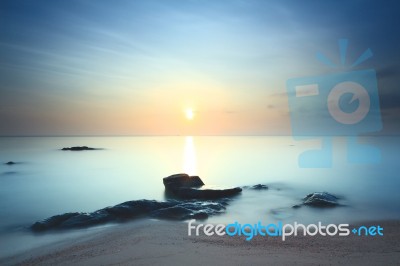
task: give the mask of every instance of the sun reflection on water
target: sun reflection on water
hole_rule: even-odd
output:
[[[184,173],[186,173],[190,175],[195,175],[196,173],[196,155],[194,141],[192,136],[186,136],[185,139],[184,153],[183,168]]]

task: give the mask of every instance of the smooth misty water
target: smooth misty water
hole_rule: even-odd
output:
[[[363,142],[373,144],[382,150],[382,163],[373,165],[352,165],[346,162],[346,145],[342,139],[335,139],[333,167],[328,169],[303,169],[298,167],[297,156],[308,148],[318,146],[318,141],[296,142],[290,137],[66,137],[42,138],[38,137],[16,138],[2,137],[0,141],[0,162],[14,161],[21,163],[14,165],[0,165],[0,257],[57,240],[69,238],[99,230],[98,228],[40,235],[32,234],[27,228],[34,222],[54,215],[72,211],[89,212],[129,200],[142,199],[165,200],[162,178],[171,174],[182,172],[199,175],[209,187],[229,187],[251,185],[260,183],[269,185],[270,189],[266,191],[243,190],[242,195],[231,201],[226,214],[212,217],[208,221],[229,223],[237,220],[241,222],[273,221],[280,220],[306,223],[318,221],[329,222],[353,222],[363,220],[400,219],[399,165],[400,137],[380,137],[362,138]],[[349,206],[323,210],[308,208],[292,209],[305,195],[315,191],[326,191],[344,197],[344,203]],[[101,148],[105,150],[76,152],[60,151],[62,147],[77,146],[82,145]]]

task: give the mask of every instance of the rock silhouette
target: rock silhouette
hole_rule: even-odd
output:
[[[163,181],[166,191],[170,194],[178,198],[185,199],[216,199],[235,196],[239,194],[243,190],[239,187],[226,189],[201,189],[199,188],[205,184],[198,176],[191,176],[182,173],[173,175],[163,178]]]
[[[258,184],[253,186],[252,185],[251,189],[256,190],[268,190],[268,186],[263,184]]]
[[[339,202],[339,198],[327,192],[316,192],[309,194],[304,198],[303,197],[303,202],[302,204],[293,206],[294,208],[298,208],[302,205],[310,206],[313,207],[326,208],[339,206],[341,205]]]
[[[31,229],[36,232],[41,232],[49,230],[59,230],[77,228],[83,228],[96,225],[104,224],[110,222],[122,222],[143,217],[149,217],[153,218],[177,220],[194,219],[205,219],[212,215],[224,212],[227,204],[227,200],[217,201],[184,201],[172,200],[166,201],[144,200],[138,200],[134,201],[128,201],[114,206],[101,209],[90,213],[72,212],[53,216],[42,221],[37,222],[32,225]]]
[[[201,180],[199,176],[190,176],[187,174],[182,173],[180,174],[176,174],[163,178],[163,183],[166,189],[170,189],[171,190],[186,187],[200,187],[204,185],[203,181]]]
[[[97,148],[93,148],[85,146],[76,146],[72,147],[66,147],[61,149],[64,151],[80,151],[95,150],[100,150]]]

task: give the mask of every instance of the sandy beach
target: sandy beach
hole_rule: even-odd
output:
[[[78,240],[70,240],[37,249],[0,261],[2,265],[187,265],[204,265],[208,264],[229,265],[340,265],[400,265],[400,233],[398,229],[400,225],[400,221],[370,222],[361,225],[374,225],[378,224],[384,227],[384,236],[368,237],[351,235],[347,237],[339,237],[305,236],[289,237],[284,243],[280,238],[272,237],[256,237],[250,241],[245,241],[244,237],[214,236],[188,236],[186,222],[172,222],[149,220],[141,220],[133,222],[109,227],[92,235],[83,237]]]

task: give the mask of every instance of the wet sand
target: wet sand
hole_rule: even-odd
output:
[[[384,235],[372,237],[351,235],[346,237],[337,236],[331,237],[316,236],[312,237],[308,236],[289,237],[283,242],[279,237],[256,237],[250,241],[246,241],[243,235],[233,237],[225,236],[188,236],[188,228],[186,222],[172,222],[148,220],[141,220],[133,222],[109,227],[92,235],[83,237],[78,240],[70,240],[44,247],[31,250],[22,254],[0,261],[1,265],[340,265],[400,265],[400,221],[369,222],[361,225],[381,225],[384,229]]]

